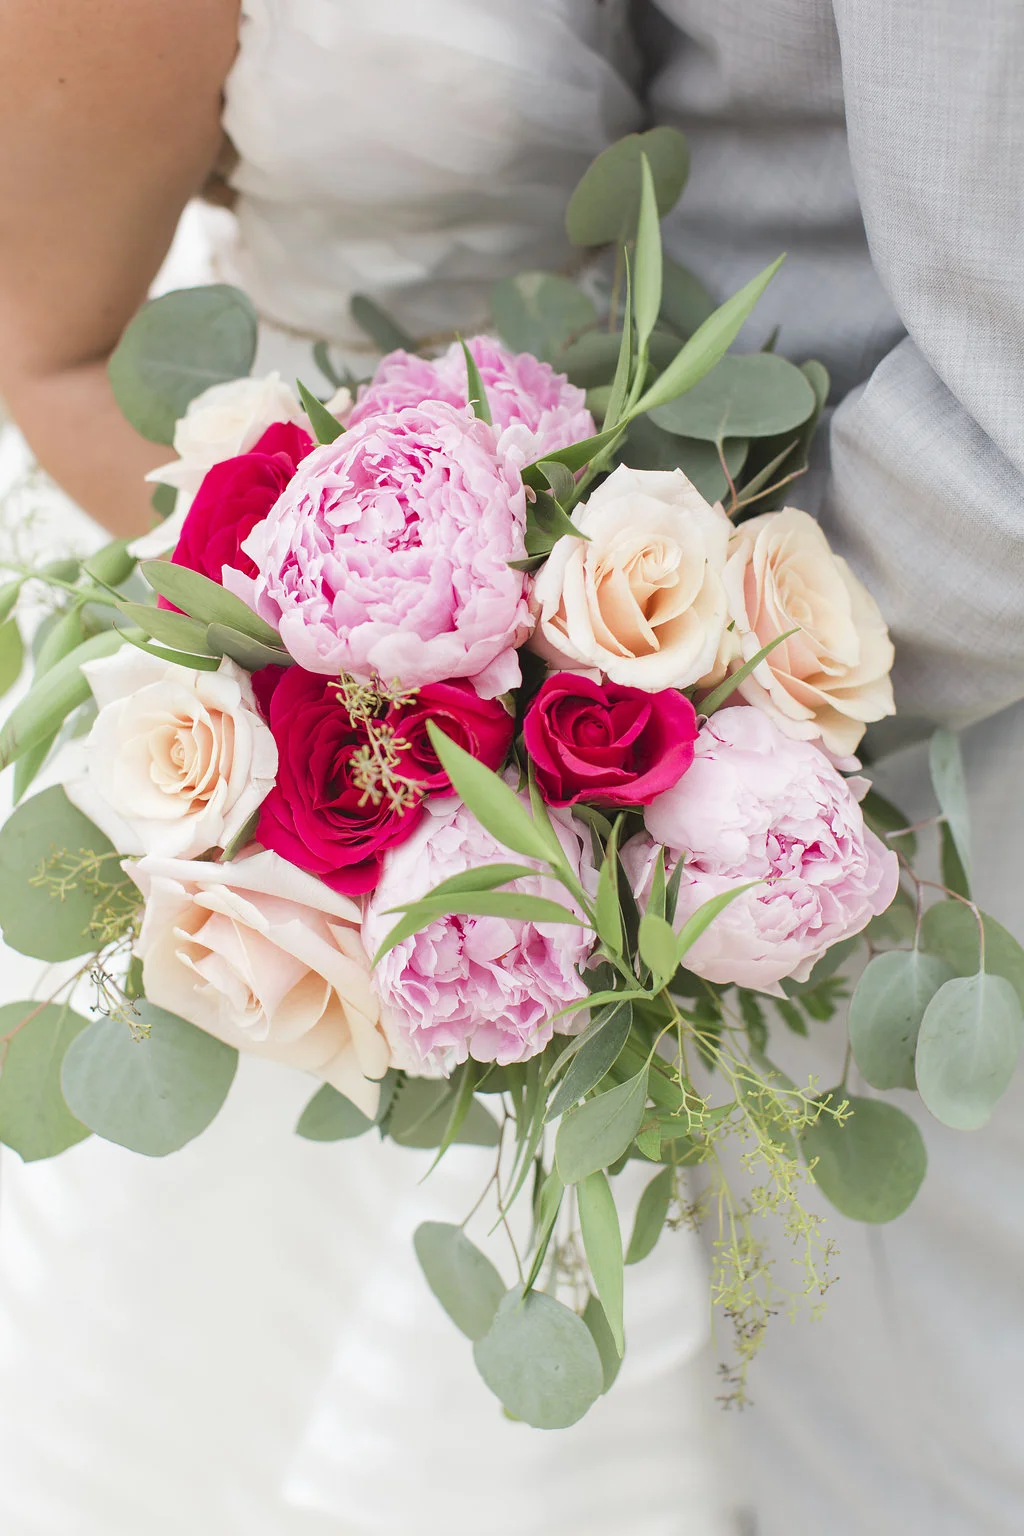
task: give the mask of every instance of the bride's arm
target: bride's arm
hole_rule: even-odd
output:
[[[0,393],[43,465],[85,509],[117,534],[141,532],[148,524],[148,495],[141,477],[167,457],[167,450],[140,439],[119,414],[106,379],[105,361],[160,266],[185,202],[201,186],[221,147],[221,89],[237,45],[238,0],[4,0],[0,16]]]

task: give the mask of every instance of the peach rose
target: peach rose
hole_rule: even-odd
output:
[[[145,911],[137,945],[147,998],[233,1046],[315,1074],[338,1089],[369,1116],[375,1114],[380,1092],[376,1083],[389,1067],[390,1052],[379,1026],[379,1008],[359,932],[360,912],[356,904],[268,850],[222,864],[150,856],[125,866],[145,897]]]
[[[711,507],[681,472],[637,471],[621,465],[571,516],[584,539],[566,536],[558,541],[534,581],[532,603],[538,622],[532,647],[559,666],[597,668],[615,683],[652,692],[694,684],[712,668],[726,625],[726,599],[722,580],[731,525],[720,507]]]
[[[224,657],[217,672],[187,669],[126,645],[120,651],[82,666],[100,710],[86,739],[69,747],[61,766],[66,794],[122,853],[192,857],[214,847],[225,847],[239,834],[274,784],[278,764],[277,743],[258,711],[248,673]]]
[[[821,740],[825,748],[840,758],[853,754],[868,723],[895,712],[890,672],[895,653],[878,606],[841,557],[835,556],[817,522],[803,510],[788,508],[745,521],[732,535],[724,579],[732,628],[726,635],[716,679],[743,663],[779,635],[796,627],[800,631],[775,649],[738,688],[747,702],[763,710],[791,739]]]

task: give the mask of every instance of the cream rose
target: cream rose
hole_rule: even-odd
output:
[[[562,666],[598,668],[616,683],[652,692],[693,684],[712,668],[726,624],[726,602],[722,579],[731,527],[721,507],[711,507],[681,472],[636,471],[622,465],[571,517],[587,541],[567,536],[559,540],[534,581],[532,603],[538,621],[532,645],[548,659]]]
[[[791,739],[821,740],[826,749],[841,758],[854,753],[868,723],[895,712],[890,673],[895,653],[879,608],[844,560],[834,554],[818,524],[805,511],[787,508],[748,520],[733,532],[724,574],[731,626],[716,677],[749,659],[777,636],[797,627],[799,632],[775,648],[738,688],[743,698],[765,712]]]
[[[147,998],[233,1046],[313,1073],[332,1084],[368,1115],[375,1114],[380,1093],[376,1083],[390,1065],[389,1049],[378,1025],[379,1010],[359,932],[360,912],[356,904],[268,850],[228,863],[189,861],[151,856],[125,866],[145,897],[145,911],[137,945]]]
[[[308,419],[294,392],[275,371],[265,376],[241,378],[212,386],[193,399],[175,427],[174,445],[179,458],[149,473],[146,480],[175,487],[179,493],[174,514],[129,546],[139,559],[156,557],[175,546],[191,501],[210,468],[220,462],[250,451],[268,428],[277,423],[292,422],[310,431]]]
[[[67,795],[110,839],[121,853],[190,857],[215,847],[225,847],[239,834],[274,784],[278,761],[276,743],[258,711],[248,674],[225,657],[216,672],[187,670],[126,645],[121,651],[82,666],[100,710],[86,739],[69,747],[61,771]]]

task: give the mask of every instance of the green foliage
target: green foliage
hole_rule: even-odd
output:
[[[184,415],[190,401],[209,387],[247,375],[255,357],[258,323],[251,301],[238,288],[217,284],[172,292],[146,304],[130,322],[108,364],[108,374],[117,404],[130,424],[148,440],[171,445],[177,420]]]
[[[455,790],[481,824],[503,845],[520,854],[545,861],[561,861],[564,857],[558,839],[532,817],[516,794],[503,780],[451,740],[431,722],[427,723],[430,741]]]
[[[929,953],[946,961],[958,976],[969,977],[981,970],[980,927],[984,930],[984,969],[992,975],[1001,976],[1013,986],[1024,1008],[1024,950],[1012,934],[987,913],[978,914],[959,900],[937,902],[925,911],[921,931],[921,947]]]
[[[781,357],[768,353],[723,356],[716,366],[688,391],[651,412],[654,423],[667,432],[715,443],[727,438],[762,438],[793,431],[810,417],[816,408],[815,394],[801,370]]]
[[[125,601],[120,606],[121,612],[148,636],[163,645],[191,656],[211,656],[216,655],[207,638],[207,625],[184,614],[143,604]]]
[[[593,1173],[610,1167],[627,1151],[642,1124],[647,1097],[648,1067],[644,1066],[635,1076],[568,1111],[560,1124],[556,1140],[556,1161],[559,1174],[565,1185],[576,1184]]]
[[[436,1148],[441,1146],[450,1122],[454,1095],[450,1082],[428,1079],[406,1079],[398,1084],[388,1116],[384,1123],[388,1135],[400,1145],[421,1148]],[[483,1104],[475,1098],[455,1138],[459,1143],[483,1146],[497,1146],[499,1138],[498,1126]]]
[[[553,362],[567,345],[597,323],[597,313],[591,300],[569,279],[555,274],[533,271],[499,281],[491,291],[491,309],[495,325],[501,337],[514,352],[528,352],[545,361]]]
[[[467,401],[471,406],[475,416],[490,425],[493,420],[485,387],[477,365],[467,344],[460,338],[467,371]]]
[[[914,1122],[897,1107],[877,1099],[848,1097],[839,1089],[822,1098],[848,1102],[850,1114],[842,1123],[832,1116],[823,1116],[802,1133],[803,1150],[812,1166],[812,1176],[832,1204],[844,1215],[866,1223],[883,1223],[895,1219],[912,1203],[924,1177],[928,1160],[922,1136]]]
[[[566,229],[572,244],[585,247],[630,240],[636,232],[641,210],[641,168],[644,157],[649,163],[658,217],[663,217],[672,209],[682,193],[689,171],[689,150],[683,135],[670,127],[660,127],[642,134],[632,134],[614,143],[594,160],[572,194],[566,216]]]
[[[189,1023],[142,1000],[135,1005],[139,1023],[134,1033],[122,1017],[100,1018],[76,1036],[64,1057],[60,1083],[69,1110],[96,1134],[146,1156],[160,1157],[179,1149],[205,1129],[220,1110],[232,1082],[237,1064],[237,1051]]]
[[[0,624],[0,698],[10,690],[20,677],[24,662],[24,647],[18,622],[13,616]]]
[[[689,270],[671,259],[663,258],[663,286],[661,316],[679,335],[689,338],[714,311],[715,304],[703,283]]]
[[[599,1011],[583,1042],[571,1059],[569,1066],[548,1107],[546,1121],[554,1120],[601,1083],[620,1056],[629,1036],[633,1018],[632,1002],[627,1001],[610,1004]]]
[[[661,1170],[646,1187],[638,1204],[632,1235],[625,1258],[625,1264],[630,1265],[640,1262],[652,1252],[660,1237],[665,1225],[674,1191],[675,1174],[673,1168],[669,1166]]]
[[[604,1391],[604,1374],[600,1354],[590,1330],[579,1316],[554,1298],[538,1291],[523,1293],[517,1287],[505,1294],[489,1332],[474,1345],[474,1357],[483,1380],[513,1417],[539,1429],[566,1428],[581,1418]]]
[[[359,327],[379,348],[383,354],[396,350],[402,350],[413,353],[417,351],[415,340],[387,313],[366,295],[356,294],[350,299],[349,310],[352,319]]]
[[[344,433],[345,429],[343,425],[309,389],[300,380],[296,380],[296,386],[301,402],[312,427],[317,444],[322,446],[333,442]]]
[[[343,1095],[329,1084],[324,1084],[314,1095],[304,1109],[296,1127],[297,1134],[306,1139],[322,1142],[328,1142],[357,1138],[373,1128],[374,1122]]]
[[[725,703],[746,679],[776,647],[799,631],[792,629],[773,639],[733,672],[716,688],[701,701],[700,708],[703,714],[710,716]]]
[[[474,1343],[488,1335],[506,1291],[505,1285],[494,1265],[466,1236],[461,1227],[441,1222],[425,1222],[417,1228],[414,1239],[415,1250],[423,1272],[434,1294],[457,1327]]]
[[[619,1356],[624,1353],[625,1343],[623,1327],[624,1271],[623,1247],[616,1205],[604,1171],[595,1171],[577,1184],[576,1191],[581,1231],[587,1260],[603,1310]]]
[[[4,624],[13,612],[19,599],[24,579],[20,578],[0,585],[0,624]]]
[[[614,1338],[604,1309],[599,1299],[591,1293],[581,1316],[597,1347],[601,1360],[603,1375],[603,1391],[606,1395],[617,1378],[622,1363],[622,1359]]]
[[[237,628],[218,623],[210,623],[206,631],[209,648],[218,656],[226,656],[250,672],[259,670],[268,665],[292,666],[292,657],[279,645],[272,645],[253,637],[247,632],[240,632]]]
[[[663,265],[658,205],[651,165],[646,153],[641,153],[641,192],[633,270],[634,310],[637,349],[641,357],[645,357],[650,339],[658,319],[662,303]]]
[[[627,438],[618,451],[619,460],[633,468],[660,471],[681,469],[702,496],[712,504],[726,497],[729,491],[729,478],[736,484],[744,467],[750,445],[747,439],[727,439],[721,446],[721,455],[717,445],[697,439],[674,436],[657,427],[649,416],[639,416],[631,422]]]
[[[219,625],[271,648],[280,649],[279,637],[274,629],[250,610],[245,603],[221,586],[197,572],[164,560],[147,560],[139,567],[152,589],[192,617],[206,625]]]
[[[934,790],[954,844],[964,876],[968,881],[970,876],[970,826],[966,780],[959,740],[954,733],[941,728],[932,735],[929,750],[929,765]]]
[[[955,974],[945,961],[916,949],[910,951],[897,950],[876,956],[864,970],[851,1000],[848,1018],[849,1041],[858,1067],[868,1084],[879,1089],[916,1087],[914,1064],[918,1035],[927,1005],[941,986]]]
[[[74,709],[91,698],[91,691],[81,668],[82,663],[111,654],[122,646],[122,636],[108,630],[87,640],[66,655],[33,684],[26,696],[17,704],[0,730],[0,772],[22,755],[45,740],[51,739]]]
[[[0,1009],[0,1037],[6,1038],[0,1075],[0,1141],[17,1152],[25,1162],[52,1157],[87,1137],[90,1131],[69,1112],[60,1089],[61,1062],[70,1044],[87,1025],[87,1021],[64,1006],[27,1002],[14,1002]]]
[[[1015,1072],[1024,1038],[1021,1004],[1015,988],[1002,977],[982,971],[973,976],[952,978],[939,988],[925,1010],[918,1038],[915,1067],[918,1089],[925,1104],[937,1119],[957,1130],[975,1130],[986,1124]]]

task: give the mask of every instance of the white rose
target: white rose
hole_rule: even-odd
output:
[[[310,431],[308,419],[294,392],[275,371],[263,377],[245,377],[212,386],[190,401],[184,416],[177,422],[173,444],[179,458],[149,473],[146,480],[174,486],[179,492],[174,514],[130,545],[131,552],[141,559],[156,557],[175,546],[190,505],[209,469],[219,462],[250,451],[268,428],[277,423],[292,422]]]
[[[190,857],[215,847],[226,847],[241,831],[274,784],[278,758],[275,740],[259,714],[248,674],[225,657],[216,672],[187,670],[126,645],[119,652],[82,666],[100,710],[87,737],[67,750],[62,774],[68,796],[110,839],[121,853]]]
[[[738,688],[747,702],[763,710],[787,736],[803,740],[820,740],[828,751],[843,759],[855,751],[867,724],[895,712],[890,672],[895,653],[878,606],[844,561],[833,553],[819,525],[805,511],[787,508],[748,520],[734,531],[724,574],[731,628],[715,679],[746,661],[778,636],[796,628],[799,632],[777,646]]]
[[[597,667],[614,682],[651,692],[692,685],[712,668],[726,622],[726,600],[722,579],[731,527],[721,507],[711,507],[681,472],[648,472],[622,466],[572,514],[572,521],[589,542],[569,536],[560,539],[534,580],[532,603],[538,622],[532,645],[556,665]]]
[[[269,850],[226,863],[180,860],[151,856],[125,865],[147,902],[136,951],[142,962],[146,998],[235,1047],[317,1074],[372,1117],[380,1099],[377,1084],[390,1065],[390,1052],[379,1026],[379,1008],[359,933],[360,911],[356,904]]]

